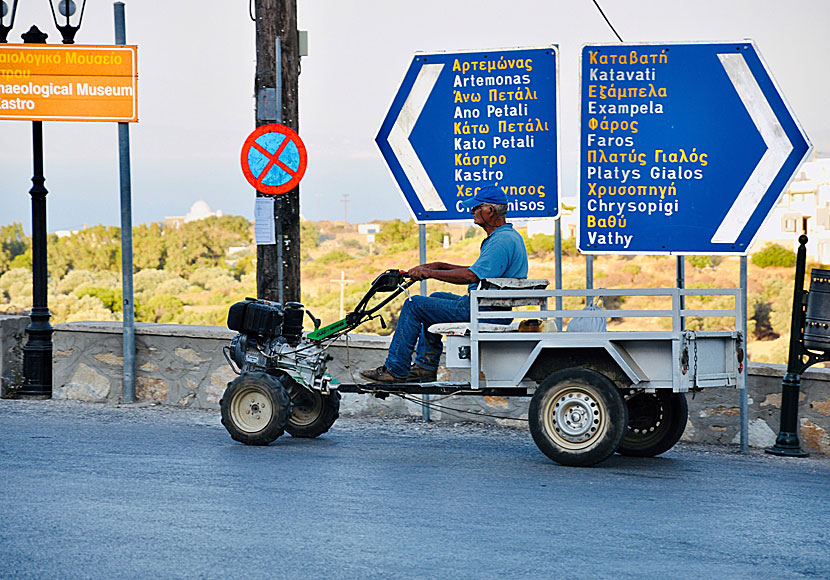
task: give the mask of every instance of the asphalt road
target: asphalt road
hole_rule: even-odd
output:
[[[217,578],[358,579],[423,578],[731,578],[830,578],[830,460],[778,458],[754,452],[744,456],[723,448],[680,445],[660,458],[640,459],[615,456],[594,468],[567,468],[553,463],[538,451],[527,431],[482,425],[438,425],[403,419],[339,419],[330,433],[316,440],[298,440],[286,435],[265,449],[235,444],[219,423],[218,412],[164,408],[116,407],[74,402],[0,400],[0,578],[64,579],[85,578]]]

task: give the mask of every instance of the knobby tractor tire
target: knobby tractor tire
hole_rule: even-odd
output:
[[[531,433],[536,444],[542,452],[555,462],[568,466],[590,466],[602,461],[614,453],[623,438],[628,422],[626,404],[620,392],[612,381],[602,374],[584,368],[571,368],[558,371],[549,376],[536,390],[529,407],[529,424]]]
[[[287,391],[279,379],[262,372],[245,372],[229,383],[220,402],[221,414],[221,421],[234,440],[249,445],[267,445],[282,435],[290,413],[290,401]]]
[[[298,384],[292,379],[286,377],[282,380],[287,383],[289,396],[291,400],[291,413],[284,429],[293,437],[302,438],[315,438],[329,431],[339,415],[341,395],[338,391],[334,391],[327,395],[323,395],[318,391],[310,390]]]
[[[676,393],[659,390],[654,393],[637,392],[627,399],[627,403],[629,419],[625,437],[617,451],[624,456],[652,457],[668,451],[679,441],[685,429],[688,418],[688,404],[684,393]]]

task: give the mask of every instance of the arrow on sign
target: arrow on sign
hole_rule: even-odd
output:
[[[421,162],[410,141],[410,136],[444,66],[443,64],[429,64],[422,66],[412,88],[389,134],[388,141],[391,148],[397,157],[419,200],[426,211],[446,211],[446,207]]]
[[[508,195],[510,216],[514,218],[554,217],[558,214],[557,47],[515,48],[449,53],[418,53],[413,58],[376,136],[376,143],[414,218],[420,222],[466,221],[471,215],[460,205],[464,198],[473,196],[481,186],[497,185]]]
[[[744,58],[741,54],[718,54],[719,59],[760,134],[767,148],[758,164],[752,172],[712,238],[712,243],[735,243],[753,213],[746,209],[757,207],[793,150],[793,145],[772,109]]]

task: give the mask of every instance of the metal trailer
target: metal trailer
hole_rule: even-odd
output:
[[[313,349],[314,341],[298,344],[292,349],[240,348],[240,343],[257,344],[244,334],[231,348],[230,360],[236,361],[242,374],[229,385],[221,403],[223,422],[235,440],[250,444],[269,444],[284,430],[298,437],[315,437],[327,431],[338,417],[340,392],[363,393],[383,397],[393,394],[488,395],[531,397],[528,418],[532,438],[543,453],[560,464],[578,466],[597,464],[615,452],[635,456],[654,456],[669,450],[681,437],[689,417],[685,392],[714,387],[744,387],[741,290],[735,289],[544,290],[547,280],[490,280],[491,289],[471,291],[471,322],[429,329],[446,334],[446,367],[470,371],[469,382],[337,384],[325,371],[325,348]],[[671,303],[666,309],[548,309],[549,299],[582,297],[589,303],[597,296],[614,302],[649,297]],[[598,330],[610,319],[649,319],[666,330]],[[593,320],[594,331],[560,331],[564,319],[586,319]],[[685,309],[684,302],[708,302],[726,298],[729,308]],[[727,330],[689,330],[714,317],[727,319]],[[491,308],[510,309],[511,325],[492,325],[484,321],[498,317]],[[329,326],[344,330],[344,320]],[[351,321],[356,327],[361,317],[353,316]],[[319,329],[307,336],[323,336]]]

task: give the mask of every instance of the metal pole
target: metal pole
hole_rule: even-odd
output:
[[[132,217],[131,204],[131,178],[129,124],[118,122],[121,219],[122,279],[123,350],[123,399],[126,404],[136,402],[135,379],[135,337],[133,269]],[[125,6],[123,2],[114,2],[115,45],[126,45]]]
[[[560,290],[562,289],[562,247],[561,224],[561,219],[556,219],[555,224],[555,289]],[[556,296],[555,303],[556,310],[562,310],[563,304],[563,300],[561,296]],[[556,318],[556,323],[559,330],[564,330],[563,325],[563,320],[560,316]]]
[[[586,289],[593,289],[594,285],[594,281],[593,266],[594,259],[593,255],[586,255]],[[586,302],[588,300],[586,297]]]
[[[276,230],[277,256],[277,266],[278,302],[284,303],[284,279],[283,256],[283,245],[284,243],[282,227],[282,223],[280,219],[275,219]]]
[[[32,121],[33,147],[33,186],[30,190],[32,209],[33,306],[30,316],[30,323],[25,330],[28,338],[23,350],[24,384],[17,394],[20,398],[47,399],[52,398],[52,360],[53,344],[52,340],[53,328],[49,322],[51,316],[48,305],[47,229],[46,222],[46,196],[48,192],[44,185],[45,181],[43,166],[43,137],[41,121]],[[35,25],[28,32],[22,35],[25,43],[45,44],[47,35],[39,30]]]
[[[797,457],[805,457],[809,455],[801,449],[798,434],[798,421],[797,416],[800,385],[800,358],[804,319],[804,280],[806,268],[806,244],[808,240],[806,235],[799,236],[793,296],[793,305],[787,371],[782,381],[782,396],[780,422],[780,429],[774,446],[765,451],[770,454]]]
[[[748,342],[747,300],[748,294],[747,257],[741,255],[740,262],[741,306],[741,328],[744,344],[744,362],[742,371],[743,377],[743,387],[740,391],[740,451],[743,453],[748,451]]]
[[[276,107],[276,122],[282,124],[283,111],[282,110],[282,43],[281,38],[277,35],[275,43],[275,75],[276,85],[275,89]]]
[[[676,256],[676,287],[682,290],[685,286],[685,261],[684,256]],[[681,312],[685,309],[685,296],[681,294],[679,297],[679,305]],[[680,331],[685,330],[685,318],[681,313],[680,322]]]
[[[420,264],[426,263],[427,256],[426,249],[426,224],[419,224],[419,256]],[[429,398],[428,393],[422,396],[422,420],[429,423],[431,419],[430,415]],[[420,283],[420,293],[423,297],[428,295],[427,281],[423,279]]]

